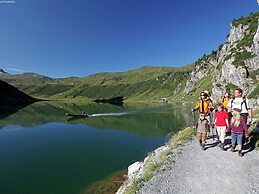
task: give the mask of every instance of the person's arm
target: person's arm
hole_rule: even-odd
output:
[[[242,118],[241,122],[242,122],[243,129],[245,132],[245,136],[246,138],[249,137],[248,132],[247,123],[246,125],[245,120],[241,117]]]
[[[215,119],[215,120],[213,124],[212,123],[212,128],[214,128],[216,124],[217,120],[216,116]]]
[[[252,121],[252,115],[253,111],[252,113],[252,107],[250,103],[250,100],[246,99],[246,101],[248,108],[248,122],[251,123]]]
[[[199,109],[199,102],[198,102],[195,107],[195,108],[192,109],[192,111],[195,111]]]
[[[251,107],[248,111],[249,116],[248,117],[248,122],[251,123],[252,123],[252,109]]]
[[[228,128],[229,124],[228,120],[229,118],[227,112],[226,115],[226,117],[225,120]]]
[[[214,110],[214,106],[213,106],[212,102],[210,102],[209,107],[210,111],[212,112]]]
[[[228,112],[231,112],[232,111],[231,104],[232,99],[230,99],[227,105]]]
[[[228,127],[229,126],[228,119],[224,120],[226,121],[226,126]]]

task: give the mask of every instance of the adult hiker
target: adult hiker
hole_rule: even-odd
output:
[[[233,108],[232,111],[232,115],[233,115],[229,124],[229,130],[231,130],[231,141],[232,145],[231,150],[233,152],[235,151],[235,147],[237,143],[238,149],[238,155],[242,157],[243,156],[242,149],[242,145],[243,133],[245,137],[248,138],[248,131],[247,126],[245,122],[245,119],[241,116],[240,111],[241,113],[241,109],[235,108]]]
[[[197,133],[197,139],[200,144],[200,145],[202,148],[202,150],[205,150],[205,146],[207,137],[207,133],[209,121],[206,119],[205,114],[206,116],[205,112],[201,112],[199,116],[199,118],[196,125]]]
[[[218,110],[215,114],[215,119],[214,124],[216,127],[219,138],[219,145],[220,149],[224,151],[225,150],[224,147],[225,144],[224,143],[225,141],[226,131],[228,124],[228,115],[224,110],[224,105],[221,103],[219,103],[218,106],[217,110]]]
[[[230,97],[229,93],[226,92],[221,98],[220,103],[222,103],[224,105],[224,109],[227,111],[228,110],[227,107],[229,100],[230,102]]]
[[[249,100],[245,97],[243,97],[243,93],[242,89],[238,88],[234,90],[234,97],[229,101],[227,106],[228,110],[229,113],[230,111],[231,113],[232,109],[237,108],[241,110],[240,115],[245,119],[245,123],[247,123],[247,120],[250,124],[252,121],[252,107]]]
[[[212,101],[209,97],[207,93],[203,92],[202,92],[200,96],[200,100],[199,101],[196,105],[194,109],[191,110],[194,111],[199,110],[199,113],[205,113],[205,116],[208,121],[209,121],[208,126],[208,131],[207,129],[208,135],[209,138],[210,129],[210,125],[209,127],[211,116],[211,112],[212,112],[214,108],[212,102]]]

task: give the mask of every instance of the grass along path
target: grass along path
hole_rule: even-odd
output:
[[[259,152],[255,149],[251,151],[250,149],[244,151],[244,156],[240,158],[236,152],[232,153],[229,148],[227,151],[221,151],[219,147],[215,144],[216,140],[210,139],[207,142],[206,150],[203,152],[195,138],[192,141],[186,144],[179,150],[177,154],[173,153],[169,155],[170,161],[164,166],[165,170],[159,172],[149,180],[143,183],[138,193],[141,194],[174,193],[207,193],[219,194],[223,193],[227,194],[234,193],[238,193],[242,194],[249,193],[259,193]],[[226,142],[230,144],[230,137],[226,137]],[[258,124],[256,130],[258,130]]]

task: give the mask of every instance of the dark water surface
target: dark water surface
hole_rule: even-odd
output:
[[[186,126],[190,125],[192,119],[189,110],[185,107],[178,107],[171,105],[132,105],[116,106],[108,104],[100,104],[94,103],[83,105],[56,103],[44,103],[43,102],[33,104],[9,115],[6,112],[0,119],[0,194],[76,194],[81,192],[85,188],[93,183],[103,179],[116,171],[124,169],[133,162],[143,159],[149,151],[153,150],[164,143],[166,139],[166,135],[171,131],[176,132]],[[65,113],[77,114],[84,110],[92,116],[88,118],[68,121]]]

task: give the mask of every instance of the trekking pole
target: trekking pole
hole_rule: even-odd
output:
[[[213,116],[213,112],[211,112],[211,123],[214,123]],[[216,128],[212,128],[213,141],[214,139],[215,141],[214,137],[215,139],[214,134],[214,129]],[[214,127],[215,127],[215,126],[214,125]]]
[[[194,111],[192,109],[192,120],[193,126],[195,129],[195,124]]]

